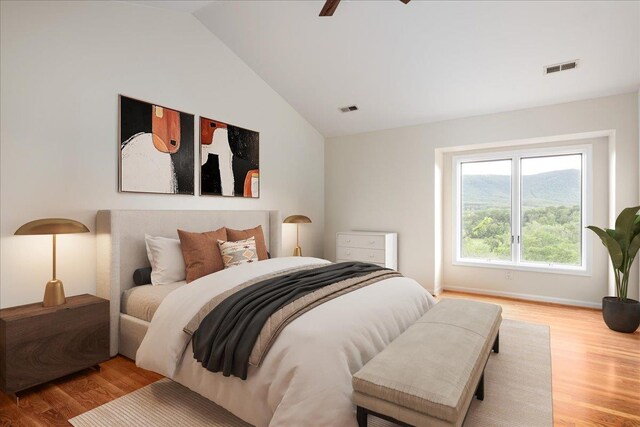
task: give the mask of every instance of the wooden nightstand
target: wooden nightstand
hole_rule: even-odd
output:
[[[80,370],[93,367],[109,359],[109,301],[92,295],[85,294],[67,298],[67,302],[63,305],[52,307],[44,307],[39,303],[7,308],[0,310],[0,389],[9,395]]]

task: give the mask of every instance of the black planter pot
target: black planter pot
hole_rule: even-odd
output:
[[[640,304],[637,300],[628,299],[624,302],[622,302],[615,297],[604,297],[602,301],[602,311],[604,320],[607,326],[614,331],[626,333],[633,333],[640,325]]]

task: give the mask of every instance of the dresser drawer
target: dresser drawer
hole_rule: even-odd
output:
[[[376,249],[351,248],[347,247],[337,247],[337,259],[340,259],[354,261],[358,261],[376,263],[385,263],[385,251]]]
[[[362,248],[379,249],[383,250],[385,247],[385,235],[366,235],[344,234],[339,234],[337,237],[337,246],[341,247]]]
[[[379,263],[371,262],[368,264],[372,264],[380,266],[380,267],[389,268],[388,266],[383,263]],[[349,262],[349,260],[339,259],[338,258],[336,262],[340,263],[341,262]]]

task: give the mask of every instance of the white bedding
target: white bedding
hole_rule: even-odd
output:
[[[434,299],[414,280],[401,277],[387,279],[326,302],[296,319],[282,331],[259,368],[251,367],[246,381],[205,370],[194,358],[188,336],[182,329],[205,303],[215,296],[252,278],[272,272],[303,265],[329,263],[322,259],[303,257],[273,258],[272,259],[243,265],[208,275],[176,290],[168,295],[157,310],[136,357],[137,365],[169,377],[222,406],[237,416],[256,426],[335,426],[356,427],[355,412],[351,399],[351,376],[436,303]]]

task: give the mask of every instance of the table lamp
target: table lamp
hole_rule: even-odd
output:
[[[60,305],[66,302],[63,285],[62,281],[56,278],[56,234],[65,234],[89,232],[88,228],[80,222],[71,219],[55,218],[47,218],[31,221],[21,226],[15,233],[15,235],[47,235],[51,234],[53,237],[53,278],[46,285],[42,306],[47,307]]]
[[[299,224],[308,223],[312,222],[307,216],[301,215],[291,215],[284,219],[283,223],[289,223],[296,224],[296,246],[293,253],[293,256],[302,256],[302,252],[299,243]]]

